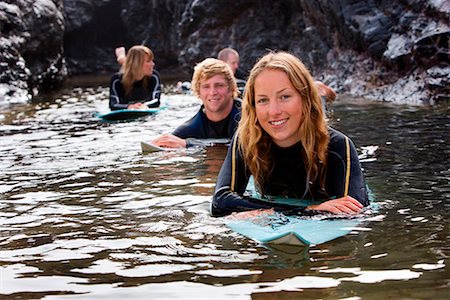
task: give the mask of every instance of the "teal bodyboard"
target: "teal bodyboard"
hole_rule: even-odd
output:
[[[103,120],[112,121],[122,120],[133,119],[149,115],[154,114],[158,112],[163,109],[165,108],[161,107],[158,107],[160,108],[154,108],[143,110],[124,109],[111,111],[103,114],[98,114],[97,117],[103,119]]]
[[[226,219],[225,223],[232,230],[240,234],[263,244],[280,244],[306,246],[322,244],[346,235],[360,225],[364,220],[365,216],[355,217],[349,217],[334,215],[330,217],[329,215],[305,216],[287,216],[277,211],[272,214],[267,214],[263,213],[255,216],[242,219]],[[306,206],[314,202],[308,200],[304,201],[297,199],[280,198],[272,197],[263,199],[254,186],[253,178],[251,177],[247,186],[246,192],[250,197],[262,200],[267,202],[287,204],[296,201],[301,205]],[[369,189],[369,199],[371,195]],[[376,208],[373,204],[371,208]]]
[[[242,235],[261,243],[268,244],[283,244],[305,246],[322,244],[335,239],[346,235],[361,223],[359,219],[318,219],[296,216],[286,216],[280,213],[275,214],[249,218],[238,220],[231,220],[226,222],[227,226],[236,232]]]

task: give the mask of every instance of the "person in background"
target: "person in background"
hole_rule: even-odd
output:
[[[198,112],[190,119],[178,127],[171,133],[164,134],[151,142],[157,146],[171,148],[180,148],[205,145],[202,140],[209,139],[225,139],[230,140],[236,130],[238,122],[240,118],[240,111],[241,101],[237,99],[238,92],[234,76],[229,66],[224,62],[220,60],[212,58],[207,58],[195,66],[191,83],[194,94],[202,100],[202,105]]]
[[[245,81],[247,76],[246,75],[244,71],[243,71],[239,68],[240,60],[239,54],[235,49],[231,48],[225,48],[221,50],[220,50],[217,58],[227,63],[230,67],[236,79],[242,80]]]
[[[226,62],[230,67],[235,75],[236,80],[238,87],[242,97],[245,86],[247,74],[239,68],[240,63],[240,59],[239,54],[235,49],[231,48],[225,48],[218,52],[218,59]],[[320,93],[323,97],[322,100],[324,110],[327,103],[331,103],[336,99],[336,94],[334,90],[320,81],[315,81]]]
[[[268,213],[274,210],[289,213],[308,213],[320,211],[350,214],[358,213],[369,203],[364,179],[357,153],[353,142],[342,133],[328,126],[317,86],[308,70],[298,58],[286,52],[266,53],[251,70],[247,83],[242,108],[242,117],[218,176],[211,206],[211,215],[222,216],[237,212],[244,212],[259,209]],[[257,199],[244,193],[250,177],[252,176],[257,190],[261,196]],[[282,203],[266,201],[272,197],[288,199]]]
[[[335,100],[336,96],[336,92],[331,88],[320,81],[315,81],[315,84],[321,97],[322,101],[322,107],[324,112],[328,111],[327,110],[327,103],[331,103]]]
[[[154,68],[154,54],[147,46],[138,45],[131,47],[126,56],[123,46],[116,49],[117,60],[122,66],[120,71],[112,76],[110,83],[110,96],[109,105],[111,110],[128,109],[148,109],[151,107],[159,107],[160,103],[161,89],[160,77],[158,73]]]
[[[124,63],[126,59],[126,52],[125,47],[121,46],[123,47],[117,47],[115,50],[116,59],[120,66],[121,64],[121,67]]]
[[[220,50],[218,54],[218,59],[223,61],[227,63],[230,67],[235,77],[238,88],[240,95],[238,96],[242,97],[244,93],[244,91],[246,80],[247,74],[239,68],[240,60],[239,54],[235,49],[231,48],[225,48],[221,50]]]

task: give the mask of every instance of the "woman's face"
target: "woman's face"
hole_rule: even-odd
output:
[[[149,55],[146,55],[145,58],[142,68],[142,74],[144,75],[151,76],[153,72],[153,69],[155,64],[153,60],[152,59],[151,60]]]
[[[298,91],[294,88],[287,75],[283,71],[267,69],[258,74],[255,80],[254,86],[255,96],[255,100],[256,116],[261,126],[271,137],[275,144],[281,147],[289,147],[300,141],[300,136],[299,129],[303,121],[302,112],[302,98]]]

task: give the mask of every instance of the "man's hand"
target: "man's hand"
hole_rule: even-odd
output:
[[[169,134],[164,134],[157,138],[152,141],[151,143],[158,146],[168,148],[186,148],[186,140],[178,137],[172,134],[168,133]]]

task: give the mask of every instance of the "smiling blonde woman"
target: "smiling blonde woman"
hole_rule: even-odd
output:
[[[322,101],[313,78],[308,70],[298,58],[286,52],[268,53],[261,58],[252,69],[246,85],[242,110],[242,117],[235,137],[232,142],[218,177],[212,204],[212,215],[221,216],[236,212],[265,208],[273,208],[280,211],[299,213],[306,211],[325,211],[335,213],[356,213],[369,203],[363,175],[355,147],[351,140],[342,133],[328,126],[322,106]],[[244,195],[250,176],[254,177],[255,187],[261,196],[257,199]],[[272,199],[289,199],[280,203]]]

